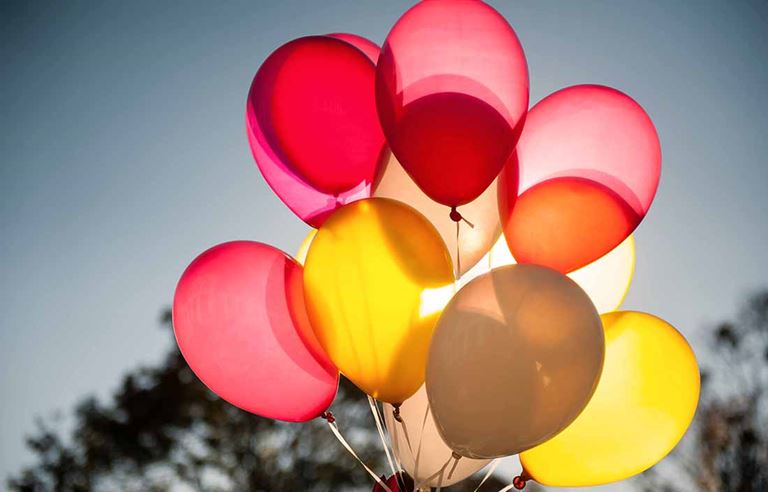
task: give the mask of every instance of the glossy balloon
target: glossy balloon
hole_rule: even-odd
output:
[[[382,157],[383,162],[379,169],[379,174],[373,186],[373,196],[396,199],[413,207],[421,213],[437,228],[451,255],[454,265],[458,265],[456,223],[451,220],[444,206],[432,200],[416,185],[391,152],[385,152]],[[478,198],[461,208],[460,212],[473,226],[460,222],[458,249],[461,267],[459,274],[463,274],[481,259],[500,236],[500,227],[498,214],[496,182],[494,181]]]
[[[388,34],[377,65],[376,96],[380,119],[390,147],[401,164],[427,196],[444,205],[456,206],[472,202],[493,182],[513,149],[519,136],[528,106],[528,72],[523,50],[513,29],[499,13],[483,2],[471,0],[427,0],[419,3],[403,15]]]
[[[602,315],[606,341],[606,354],[603,374],[591,400],[579,417],[561,433],[543,444],[521,454],[521,463],[534,479],[545,485],[575,487],[599,485],[625,479],[648,469],[669,453],[680,440],[694,417],[700,390],[699,370],[694,353],[682,335],[666,322],[649,314],[626,311]]]
[[[630,287],[634,272],[636,253],[636,248],[633,236],[629,236],[618,246],[606,255],[583,267],[568,274],[588,295],[600,314],[617,310],[623,302]],[[493,268],[517,263],[507,247],[505,240],[501,237],[488,254],[487,258],[480,261],[479,267],[468,274],[474,277],[484,272],[482,265],[487,269],[489,264]]]
[[[611,251],[633,231],[648,211],[657,189],[661,168],[661,153],[659,140],[652,122],[641,106],[628,96],[614,89],[593,84],[566,88],[547,97],[534,106],[528,114],[524,131],[516,148],[516,156],[501,174],[500,197],[500,211],[503,231],[510,249],[519,262],[544,265],[562,272],[570,272],[591,262]],[[505,188],[506,179],[519,180],[519,190],[515,187]],[[516,202],[505,203],[507,196],[515,194]]]
[[[392,475],[388,478],[381,476],[382,481],[384,482],[391,492],[412,492],[414,489],[414,483],[412,478],[406,474],[398,473],[398,475]],[[378,483],[376,483],[373,488],[373,492],[386,492],[386,489]]]
[[[182,276],[176,289],[173,306],[173,325],[179,348],[193,372],[215,393],[235,406],[264,417],[296,422],[312,419],[328,408],[334,398],[338,383],[338,372],[319,347],[306,316],[303,291],[302,268],[288,256],[271,246],[249,241],[235,241],[216,246],[203,253],[192,262]]]
[[[376,115],[373,87],[375,44],[358,36],[338,33],[327,36],[314,36],[295,40],[278,49],[265,61],[253,81],[246,106],[246,120],[249,143],[258,166],[271,188],[294,213],[313,227],[318,227],[334,209],[346,203],[370,196],[370,185],[375,175],[378,156],[384,143]]]
[[[307,234],[300,245],[296,253],[295,259],[300,265],[304,265],[309,248],[317,232],[317,229],[311,229]]]
[[[422,298],[426,292],[452,287],[454,279],[449,255],[438,233],[428,221],[414,209],[397,201],[380,198],[372,198],[349,204],[336,211],[323,225],[310,245],[304,275],[308,314],[319,341],[341,372],[366,393],[382,401],[398,404],[415,393],[424,380],[427,351],[439,310],[428,312],[422,310]]]
[[[444,310],[432,339],[427,369],[426,386],[435,422],[446,443],[460,455],[471,458],[495,458],[518,453],[544,442],[562,430],[575,419],[587,403],[597,383],[603,362],[604,342],[599,316],[586,294],[570,279],[552,270],[532,265],[511,265],[492,270],[476,278],[460,289]]]
[[[444,442],[437,429],[430,411],[426,390],[423,385],[418,391],[400,406],[401,424],[393,418],[393,406],[384,404],[386,426],[392,439],[393,449],[400,463],[408,474],[413,477],[416,483],[423,487],[449,486],[461,481],[478,471],[488,464],[491,460],[477,460],[466,458],[460,459],[449,480],[447,471],[441,481],[437,474],[452,457],[452,449]],[[407,429],[407,439],[403,426]]]

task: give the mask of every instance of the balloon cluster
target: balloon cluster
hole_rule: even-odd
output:
[[[650,118],[632,98],[614,89],[596,85],[571,86],[548,96],[530,109],[527,64],[522,47],[509,22],[491,7],[478,0],[425,0],[406,12],[392,28],[381,48],[358,35],[336,34],[299,38],[276,49],[256,72],[247,100],[247,134],[256,163],[271,188],[297,216],[314,228],[295,259],[268,245],[247,241],[226,242],[203,253],[184,271],[174,296],[173,319],[178,345],[194,373],[216,394],[240,408],[269,418],[299,422],[322,416],[335,426],[329,412],[341,373],[385,408],[384,419],[396,460],[406,473],[378,482],[376,491],[448,486],[471,475],[493,459],[518,453],[525,472],[513,484],[521,489],[529,479],[553,486],[597,485],[623,479],[653,466],[677,444],[693,418],[699,394],[699,373],[695,357],[682,335],[660,318],[639,312],[617,311],[632,279],[636,252],[632,233],[650,208],[660,177],[660,143]]]

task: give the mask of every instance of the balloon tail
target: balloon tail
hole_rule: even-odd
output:
[[[506,489],[510,491],[512,487],[518,490],[523,490],[525,487],[528,481],[532,479],[532,478],[524,468],[520,475],[514,478],[512,484]]]
[[[401,479],[392,459],[386,437],[384,433],[379,414],[378,408],[374,399],[369,394],[368,399],[369,405],[377,428],[382,445],[383,445],[387,460],[393,475],[397,477],[398,483],[402,480]]]
[[[474,490],[473,492],[478,492],[479,490],[482,486],[490,477],[494,472],[499,464],[499,460],[494,460],[488,468],[487,472],[483,478]]]
[[[374,480],[381,487],[387,492],[392,492],[388,485],[369,467],[364,463],[346,440],[341,434],[335,421],[335,418],[331,412],[325,412],[320,416],[326,420],[328,427],[336,438],[342,445],[359,463]]]

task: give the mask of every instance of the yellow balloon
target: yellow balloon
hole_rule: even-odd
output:
[[[440,309],[423,309],[421,300],[431,291],[441,292],[454,283],[452,264],[446,247],[435,228],[415,209],[391,199],[372,198],[345,205],[330,216],[318,231],[310,246],[304,271],[304,282],[307,311],[314,330],[321,344],[340,371],[366,393],[380,400],[391,403],[401,403],[416,392],[424,381],[428,348]]]
[[[622,480],[642,472],[654,465],[670,452],[684,435],[695,413],[700,392],[700,377],[695,355],[683,336],[673,327],[657,317],[639,312],[621,311],[602,315],[606,345],[605,360],[602,375],[592,399],[573,423],[552,439],[519,455],[522,465],[532,478],[544,485],[570,487],[593,486]]]
[[[310,246],[317,232],[317,230],[313,228],[308,233],[300,245],[296,253],[295,259],[299,264],[304,265],[306,260],[307,254]]]
[[[634,238],[630,236],[618,246],[602,257],[587,265],[568,274],[588,295],[600,314],[617,310],[624,300],[630,287],[635,268],[636,248]],[[479,262],[466,276],[473,278],[489,269],[517,263],[509,250],[505,240],[502,236],[494,245],[487,257]],[[461,282],[466,281],[462,276]]]

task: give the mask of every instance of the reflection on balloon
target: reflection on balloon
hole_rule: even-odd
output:
[[[192,370],[213,392],[234,405],[261,416],[288,421],[306,421],[326,410],[334,398],[338,382],[338,372],[320,348],[307,319],[304,302],[302,268],[288,256],[271,246],[249,241],[236,241],[215,246],[203,253],[192,262],[181,277],[175,293],[173,308],[173,322],[175,335],[182,354]]]
[[[311,229],[307,234],[300,245],[296,252],[295,259],[300,265],[304,265],[309,248],[317,232],[317,229]]]
[[[323,225],[312,242],[307,256],[304,279],[308,313],[314,329],[321,344],[342,373],[366,393],[382,401],[400,403],[413,394],[423,382],[428,346],[439,312],[421,314],[421,298],[425,290],[452,286],[454,280],[450,258],[443,242],[434,227],[413,208],[391,199],[373,198],[349,204],[336,211]]]
[[[562,272],[570,272],[591,262],[612,250],[633,231],[648,211],[657,188],[661,169],[661,151],[655,128],[645,111],[633,99],[618,91],[604,86],[585,85],[566,88],[543,99],[529,111],[523,132],[516,148],[515,157],[501,174],[501,190],[506,180],[519,179],[519,195],[513,207],[500,196],[500,212],[503,231],[510,249],[519,262],[544,265]]]
[[[378,156],[384,143],[376,114],[373,91],[374,64],[370,59],[374,44],[355,35],[334,34],[330,36],[315,36],[297,39],[279,48],[265,61],[253,81],[246,106],[246,120],[249,143],[258,166],[271,188],[296,215],[313,227],[318,227],[334,209],[346,203],[370,196],[370,186],[375,174]]]
[[[636,252],[634,237],[630,236],[618,246],[606,255],[583,267],[568,274],[588,295],[600,314],[617,310],[621,305],[629,289],[634,272]],[[474,278],[488,269],[517,263],[506,245],[505,239],[501,238],[496,243],[486,257],[479,262],[477,267],[472,269],[465,277]]]
[[[400,163],[424,193],[435,201],[448,206],[466,205],[479,196],[494,180],[515,146],[528,105],[528,73],[524,53],[515,33],[507,21],[486,3],[461,0],[419,2],[401,17],[387,36],[377,65],[376,96],[380,119],[390,147]]]
[[[457,238],[456,223],[452,221],[444,206],[434,201],[424,194],[408,175],[391,152],[385,151],[382,156],[382,163],[379,168],[379,174],[373,186],[373,196],[396,199],[413,207],[423,214],[437,229],[447,246],[455,265],[457,265]],[[500,228],[498,215],[496,181],[494,181],[480,196],[473,201],[461,207],[460,213],[472,226],[461,222],[458,245],[461,269],[459,274],[463,274],[478,262],[500,236]]]
[[[599,485],[625,479],[648,469],[669,453],[683,436],[695,413],[700,391],[699,370],[692,350],[682,335],[665,321],[649,314],[627,311],[610,313],[602,316],[606,340],[605,366],[598,386],[591,400],[579,417],[561,433],[543,444],[521,454],[521,462],[529,474],[537,481],[545,485],[575,487]]]
[[[394,408],[390,405],[384,404],[386,425],[392,440],[393,449],[405,471],[422,487],[448,486],[459,482],[470,476],[488,464],[490,460],[460,459],[449,480],[446,472],[442,479],[437,476],[441,468],[452,458],[452,449],[444,442],[437,429],[430,411],[426,390],[423,385],[416,393],[402,404],[400,408],[401,424],[392,417]],[[407,438],[403,426],[407,429]]]
[[[471,458],[494,458],[517,453],[547,440],[567,426],[581,411],[589,400],[601,371],[604,347],[603,332],[598,314],[586,294],[570,279],[552,270],[532,265],[511,265],[492,270],[474,279],[460,289],[444,310],[432,339],[427,368],[426,387],[435,422],[445,442],[460,455]]]

